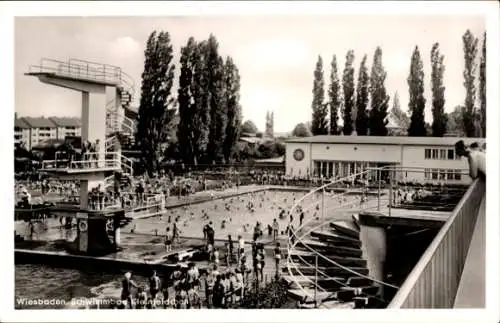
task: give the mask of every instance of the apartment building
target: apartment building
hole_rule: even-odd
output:
[[[32,148],[29,146],[31,142],[30,137],[30,126],[20,118],[15,118],[14,123],[14,141],[15,145],[21,145],[25,147],[25,148],[29,150]]]
[[[15,118],[14,135],[14,140],[15,144],[23,143],[24,147],[29,150],[41,143],[49,139],[64,140],[67,136],[76,137],[81,136],[81,122],[79,118],[59,117],[22,117],[18,118],[16,114]]]
[[[81,121],[79,118],[59,117],[50,117],[49,119],[57,126],[56,135],[57,139],[63,140],[69,136],[73,137],[77,137],[81,136]]]

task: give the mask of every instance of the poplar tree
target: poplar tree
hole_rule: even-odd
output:
[[[444,57],[439,50],[439,44],[435,43],[431,50],[431,63],[432,71],[431,75],[432,91],[432,113],[433,117],[432,128],[432,137],[443,137],[447,129],[447,116],[444,111],[445,99],[445,94],[444,96],[445,88],[443,82],[443,77],[445,68],[444,63]]]
[[[223,59],[219,56],[218,49],[219,44],[214,35],[211,34],[204,48],[205,52],[204,63],[204,69],[206,80],[206,84],[205,93],[208,97],[206,101],[210,115],[209,138],[207,149],[206,161],[210,163],[223,161],[223,145],[225,140],[227,120],[227,111],[224,103],[223,70],[224,66]]]
[[[355,96],[354,73],[354,69],[353,65],[355,57],[353,50],[349,50],[346,56],[346,61],[344,70],[343,75],[343,90],[344,98],[343,121],[343,135],[350,135],[353,130],[353,115],[355,115]]]
[[[369,79],[368,70],[366,66],[367,56],[368,55],[364,55],[360,67],[359,71],[357,88],[356,93],[356,129],[357,135],[361,135],[364,136],[368,134],[368,114],[367,110],[369,95]]]
[[[479,89],[480,111],[481,137],[486,137],[486,31],[483,35],[482,52],[480,64],[479,79]]]
[[[163,153],[162,148],[166,142],[175,113],[174,99],[171,94],[174,79],[173,48],[171,42],[169,32],[160,31],[158,34],[155,30],[150,35],[146,43],[144,69],[142,74],[141,95],[138,117],[136,140],[141,151],[142,161],[147,170],[150,175],[159,168]]]
[[[229,162],[232,158],[235,152],[235,148],[240,135],[242,116],[241,107],[239,102],[240,98],[240,79],[239,72],[231,57],[227,57],[224,66],[224,76],[225,100],[227,115],[227,121],[225,139],[223,147],[223,153],[226,162]]]
[[[408,132],[408,136],[421,137],[426,136],[425,119],[424,112],[425,108],[424,87],[424,77],[423,64],[418,47],[416,46],[412,55],[409,76],[407,80],[409,87],[409,110],[411,114],[410,119],[410,126]]]
[[[198,43],[190,36],[186,46],[182,47],[180,60],[181,70],[179,81],[178,97],[179,109],[178,140],[182,159],[184,163],[198,165],[205,154],[208,143],[210,115],[206,102],[205,85],[205,74],[203,62],[204,54],[204,43]]]
[[[338,121],[339,117],[339,112],[342,106],[341,93],[341,86],[340,81],[338,75],[337,62],[336,55],[333,55],[331,64],[330,81],[329,90],[328,90],[330,113],[330,135],[338,135],[339,133]]]
[[[327,118],[328,112],[327,105],[324,104],[325,95],[324,90],[324,85],[323,64],[321,56],[319,56],[314,73],[313,91],[312,110],[312,131],[313,135],[324,135],[328,134],[328,125]]]
[[[385,86],[385,81],[387,74],[382,64],[382,51],[380,47],[377,47],[375,51],[371,72],[370,83],[370,91],[371,101],[370,99],[371,106],[369,114],[369,134],[372,136],[387,136],[387,130],[386,126],[388,121],[387,117],[389,101],[389,97],[387,94]]]
[[[476,95],[476,87],[475,82],[477,65],[476,63],[476,59],[478,48],[478,40],[468,29],[462,38],[464,54],[465,65],[463,74],[464,78],[464,85],[466,93],[462,119],[463,121],[464,131],[467,137],[474,137],[476,133],[476,121],[477,113],[475,105]]]

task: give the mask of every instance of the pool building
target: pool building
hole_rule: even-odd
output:
[[[407,169],[422,169],[422,172],[398,172],[398,180],[425,183],[446,183],[467,184],[471,183],[470,177],[466,175],[468,171],[467,159],[456,156],[454,146],[457,141],[462,140],[468,145],[477,142],[481,147],[485,142],[485,138],[432,137],[358,136],[343,136],[323,135],[319,136],[289,139],[286,143],[286,153],[285,160],[286,174],[291,177],[302,178],[307,177],[340,178],[361,172],[369,168],[388,166],[399,167]]]

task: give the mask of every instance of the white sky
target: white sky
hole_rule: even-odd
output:
[[[266,110],[273,110],[275,114],[275,132],[289,132],[297,123],[311,120],[313,72],[319,54],[323,57],[326,83],[328,86],[331,59],[333,54],[337,54],[338,68],[342,72],[347,51],[352,48],[356,54],[355,66],[357,71],[363,55],[367,54],[370,68],[376,46],[380,45],[383,51],[383,63],[387,73],[386,88],[391,96],[398,90],[402,108],[407,111],[408,91],[407,80],[411,55],[415,45],[419,46],[424,62],[426,96],[427,100],[426,119],[431,121],[430,70],[430,50],[434,42],[439,42],[441,50],[445,57],[446,112],[464,101],[462,35],[468,28],[481,39],[485,26],[484,18],[477,16],[414,15],[410,16],[382,15],[370,16],[334,14],[318,16],[188,16],[180,17],[62,18],[24,17],[15,19],[15,109],[20,116],[79,116],[81,100],[79,93],[43,84],[33,77],[23,76],[30,64],[37,64],[41,57],[63,60],[78,58],[120,66],[135,79],[137,97],[139,93],[144,56],[144,43],[152,30],[164,30],[170,32],[177,61],[180,49],[191,35],[198,40],[206,39],[213,32],[220,44],[220,55],[231,55],[239,69],[241,77],[241,102],[244,118],[253,120],[260,129],[264,128]]]

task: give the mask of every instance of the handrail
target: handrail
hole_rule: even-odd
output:
[[[115,163],[119,164],[120,162],[118,158],[122,155],[113,152],[107,152],[102,154],[100,153],[88,153],[82,154],[82,160],[74,160],[70,163],[65,166],[61,168],[74,169],[82,169],[76,166],[81,165],[93,165],[97,164],[99,167],[83,167],[83,169],[91,168],[114,167]],[[46,165],[55,164],[56,166],[60,163],[63,163],[69,161],[66,159],[57,159],[53,160],[46,160],[42,162],[42,169],[46,169],[49,168],[44,166]],[[101,166],[102,164],[106,165],[110,165],[111,162],[113,166]],[[92,157],[97,157],[94,159],[90,158]]]
[[[319,257],[331,263],[337,264],[341,269],[344,269],[358,276],[362,274],[360,274],[351,270],[324,256],[308,246],[303,245],[314,253]],[[327,224],[324,222],[301,236],[298,240],[302,239],[303,237],[307,235],[311,232],[322,226]],[[310,297],[314,297],[310,293],[303,288],[299,282],[298,286],[304,293]],[[295,276],[290,269],[290,262],[287,258],[287,267],[290,275],[293,279]],[[307,266],[312,268],[312,265],[308,263],[301,256],[296,256]],[[299,271],[295,262],[291,262],[296,271],[303,277],[307,279],[303,274]],[[334,277],[330,277],[321,271],[319,269],[318,272],[326,277],[330,278],[337,281]],[[316,282],[310,281],[311,284],[316,285]],[[343,205],[345,206],[355,204],[353,203]],[[311,220],[307,222],[313,222]],[[289,252],[289,258],[291,255]],[[371,277],[366,277],[369,278]]]
[[[376,279],[370,276],[361,274],[342,265],[326,257],[312,248],[306,245],[304,245],[305,248],[310,250],[315,253],[321,258],[331,263],[336,266],[353,274],[360,277],[369,279],[375,282],[385,286],[397,289],[400,287],[390,284],[386,283],[382,281]],[[302,234],[301,238],[297,238],[297,239],[292,247],[292,248],[296,246],[299,241],[301,241],[300,239],[308,235],[313,231],[327,224],[323,222],[317,226],[310,229],[305,233],[302,233]],[[358,201],[351,203],[349,203],[341,206],[353,205]]]
[[[359,177],[363,177],[369,173],[375,170],[378,172],[385,171],[390,171],[407,169],[411,168],[397,167],[388,165],[384,167],[376,168],[368,168],[364,171],[357,173],[332,181],[312,190],[297,201],[289,211],[292,215],[299,205],[307,198],[313,196],[321,190],[325,194],[325,189],[331,186],[347,180],[353,180]],[[287,266],[290,276],[294,277],[292,270],[291,272],[290,264],[292,263],[296,269],[296,265],[292,262],[290,251],[294,249],[297,244],[302,241],[303,238],[316,229],[326,224],[325,218],[320,225],[308,231],[299,237],[296,233],[305,228],[313,219],[311,218],[291,234],[295,237],[295,241],[292,243],[290,238],[288,242],[288,247]],[[334,265],[348,271],[356,276],[365,278],[379,284],[397,289],[399,287],[378,280],[372,277],[365,275],[359,273],[339,264],[331,259],[326,257],[303,242],[302,244],[306,248],[321,258]],[[300,284],[298,284],[299,288],[305,293],[310,294],[304,290]],[[339,197],[347,193],[345,192],[335,196]],[[377,182],[380,182],[380,176],[377,176]],[[345,204],[348,205],[352,205],[357,202]],[[411,169],[418,169],[416,167]]]
[[[482,179],[475,179],[448,219],[412,270],[398,292],[387,308],[451,308],[453,304],[460,281],[461,274],[463,270],[477,217],[477,210],[484,197],[485,183]],[[424,283],[430,285],[426,288],[422,288]],[[453,249],[450,255],[450,247]],[[440,262],[444,259],[444,265]],[[456,242],[464,242],[462,244]]]

